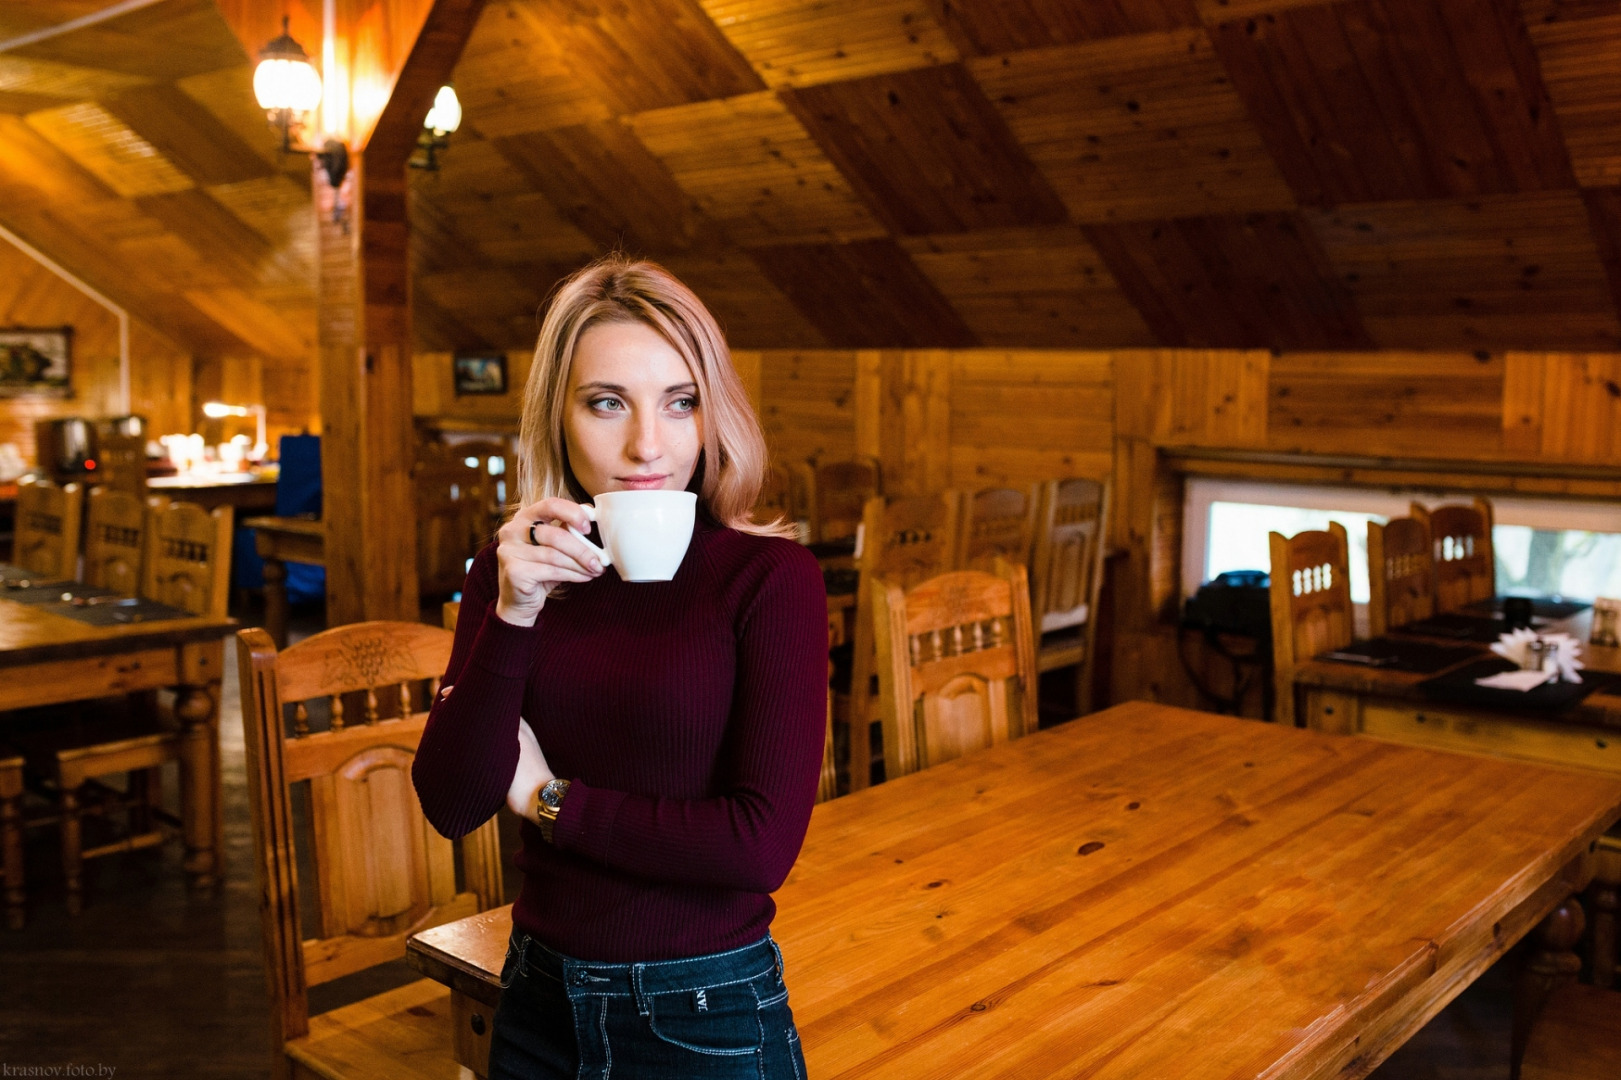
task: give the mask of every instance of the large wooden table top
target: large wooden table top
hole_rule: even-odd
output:
[[[0,594],[0,670],[45,662],[108,655],[142,648],[177,645],[221,639],[237,626],[236,620],[209,616],[194,616],[97,627],[37,606],[11,601]],[[71,590],[73,583],[67,583],[63,588]]]
[[[782,945],[811,1076],[832,1078],[1316,1077],[1365,1075],[1581,882],[1584,854],[1621,811],[1621,780],[1284,728],[1147,703],[1132,703],[816,807],[802,856],[781,891],[773,933]],[[506,919],[492,913],[423,934],[411,961],[431,975],[488,993],[500,963]]]

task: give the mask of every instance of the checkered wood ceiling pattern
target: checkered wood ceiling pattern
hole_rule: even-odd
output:
[[[536,306],[560,272],[612,244],[665,260],[711,300],[737,341],[754,346],[1201,346],[1616,349],[1621,343],[1621,4],[1608,0],[974,0],[639,0],[593,5],[567,0],[492,0],[456,73],[468,120],[439,175],[418,182],[427,229],[417,285],[439,344],[527,342]]]
[[[714,306],[740,347],[1131,346],[1617,350],[1621,342],[1621,0],[491,0],[455,74],[466,117],[437,173],[413,177],[416,324],[423,348],[529,345],[544,298],[561,275],[610,246],[664,260]],[[307,176],[300,160],[280,159],[250,95],[247,60],[207,0],[168,0],[102,26],[0,55],[0,220],[199,351],[292,352],[312,338]],[[0,34],[47,21],[0,8]],[[97,4],[36,4],[72,18]]]

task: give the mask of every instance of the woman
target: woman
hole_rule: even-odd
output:
[[[507,803],[524,819],[518,865],[524,873],[492,1036],[491,1079],[580,1076],[804,1078],[778,950],[768,934],[777,889],[798,855],[815,797],[825,720],[825,596],[818,566],[807,550],[747,518],[766,468],[763,439],[716,322],[694,295],[659,266],[612,256],[582,270],[561,287],[544,321],[525,397],[519,448],[521,508],[475,560],[467,578],[452,657],[416,754],[413,776],[426,817],[447,837],[466,835]],[[698,522],[680,568],[670,582],[626,583],[569,530],[592,528],[581,504],[606,491],[686,489],[698,495]]]

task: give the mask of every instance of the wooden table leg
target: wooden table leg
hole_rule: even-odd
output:
[[[1575,979],[1581,968],[1581,961],[1574,949],[1585,927],[1585,915],[1573,895],[1561,903],[1532,931],[1532,951],[1517,978],[1514,993],[1511,1044],[1511,1065],[1510,1080],[1519,1080],[1522,1063],[1531,1029],[1548,998],[1559,986]]]
[[[266,623],[265,627],[278,649],[286,648],[289,616],[286,583],[286,564],[279,559],[266,557],[264,561],[263,571],[266,609],[265,616]]]
[[[13,773],[10,769],[0,775],[0,857],[3,861],[5,885],[6,924],[9,929],[18,930],[23,927],[25,910],[24,870],[22,835],[21,799],[22,791],[20,761]]]
[[[217,699],[220,683],[177,687],[176,715],[182,725],[181,784],[186,852],[183,864],[193,887],[203,889],[213,887],[218,877],[221,865],[222,809]]]

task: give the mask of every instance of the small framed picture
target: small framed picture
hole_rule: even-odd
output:
[[[27,327],[0,328],[0,397],[38,396],[55,397],[71,397],[71,361],[72,327],[31,328]]]
[[[498,395],[507,393],[507,368],[505,355],[501,353],[459,353],[454,355],[453,368],[454,388],[456,395]]]
[[[1621,599],[1599,597],[1594,602],[1591,630],[1589,642],[1594,646],[1615,648],[1621,645]]]

